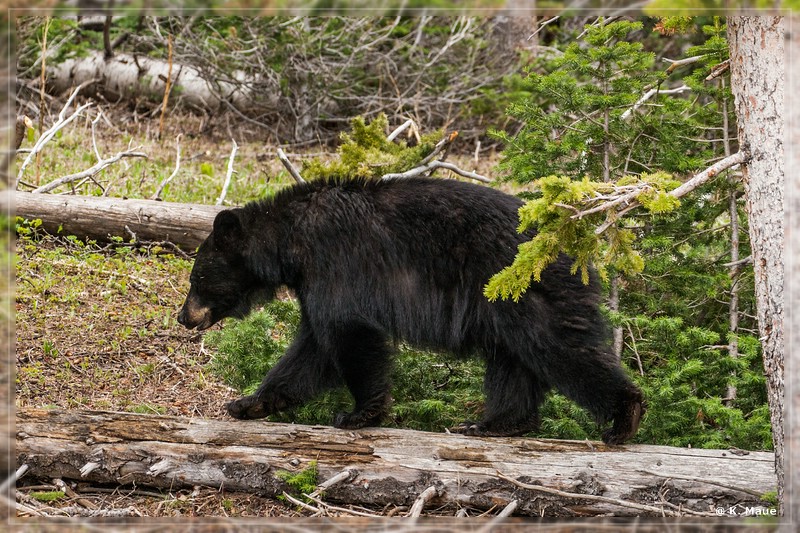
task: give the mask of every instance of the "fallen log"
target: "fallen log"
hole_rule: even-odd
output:
[[[16,464],[29,466],[29,476],[167,488],[208,486],[229,491],[245,491],[272,496],[292,491],[278,472],[300,472],[316,460],[324,500],[380,508],[388,504],[411,508],[419,499],[429,508],[503,509],[510,504],[516,515],[563,517],[607,515],[627,516],[710,515],[757,509],[769,512],[761,496],[776,489],[773,453],[691,449],[644,445],[609,447],[601,443],[527,438],[480,438],[457,435],[382,428],[347,431],[328,427],[280,424],[259,421],[211,420],[112,412],[52,410],[23,407],[16,414]]]
[[[225,207],[157,201],[71,195],[56,195],[5,191],[1,194],[8,196],[1,203],[15,205],[15,215],[30,219],[40,219],[44,230],[53,234],[74,235],[82,239],[86,238],[106,241],[116,235],[129,241],[133,233],[141,241],[167,241],[180,247],[185,251],[193,251],[211,232],[214,216]]]

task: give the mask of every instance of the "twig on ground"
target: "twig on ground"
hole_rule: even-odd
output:
[[[156,191],[151,198],[153,200],[159,200],[162,192],[165,187],[177,174],[180,168],[181,155],[180,144],[181,133],[176,136],[176,161],[175,168],[171,175],[164,179],[159,185]]]
[[[518,500],[512,500],[501,512],[497,514],[497,518],[503,518],[511,516],[518,506],[519,502]]]
[[[315,513],[315,516],[325,516],[325,511],[304,502],[290,495],[284,491],[282,496],[291,503],[311,512]]]
[[[434,486],[430,486],[421,493],[417,498],[413,504],[407,516],[413,518],[419,517],[421,514],[426,503],[436,496],[438,492],[437,488]]]
[[[232,148],[228,163],[228,166],[226,176],[220,195],[216,201],[216,205],[222,205],[223,202],[227,194],[231,181],[232,176],[234,172],[233,165],[236,153],[238,149],[238,145],[234,139],[232,139]]]
[[[644,511],[672,516],[679,516],[685,514],[689,514],[697,516],[717,516],[713,513],[685,509],[680,513],[649,505],[613,498],[591,494],[584,494],[567,492],[539,485],[534,485],[523,483],[501,473],[497,472],[496,474],[499,478],[507,481],[521,488],[534,491],[546,493],[565,498],[586,500],[606,503],[618,506]]]
[[[666,474],[648,470],[640,469],[639,472],[667,479],[679,479],[689,481],[693,481],[701,483],[706,483],[712,485],[745,493],[756,497],[760,498],[764,495],[757,491],[752,490],[748,488],[717,482],[712,479],[672,474]],[[727,348],[726,344],[723,348]]]
[[[70,498],[75,499],[76,503],[88,509],[96,510],[99,507],[96,504],[80,496],[68,485],[60,478],[53,479],[53,482],[64,494]]]
[[[318,497],[321,493],[333,486],[341,482],[349,480],[354,476],[354,472],[347,469],[332,477],[319,485],[312,493],[308,495],[310,498],[314,498]]]

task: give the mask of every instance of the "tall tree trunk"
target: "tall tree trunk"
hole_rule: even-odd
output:
[[[786,500],[789,506],[786,513],[795,526],[800,522],[800,444],[800,371],[800,174],[796,171],[788,174],[786,219],[787,229],[787,246],[786,269],[787,275],[786,295],[788,324],[787,335],[786,363],[788,367],[786,389],[786,397],[788,397],[786,434],[789,442],[795,444],[788,447],[786,459],[787,485]],[[794,16],[789,22],[790,37],[786,51],[787,93],[788,99],[785,112],[785,118],[787,126],[787,168],[800,169],[800,17]]]
[[[729,330],[730,334],[728,347],[729,357],[735,359],[739,357],[738,341],[739,303],[739,275],[741,270],[740,255],[738,201],[738,180],[736,174],[729,172],[728,179],[731,189],[729,199],[730,227],[730,241],[731,247],[729,276],[731,280],[731,286],[729,304]],[[729,121],[728,98],[723,93],[720,104],[723,122],[723,145],[725,158],[732,155]],[[728,386],[727,401],[731,404],[736,400],[737,389],[734,383]],[[725,77],[720,77],[720,88],[725,89]]]
[[[762,344],[775,451],[779,501],[783,512],[784,496],[784,353],[783,312],[784,261],[783,257],[784,171],[783,146],[784,78],[784,30],[782,17],[730,17],[727,22],[730,51],[731,85],[735,100],[740,145],[749,151],[751,158],[744,166],[743,174],[751,244],[753,257],[760,340]]]

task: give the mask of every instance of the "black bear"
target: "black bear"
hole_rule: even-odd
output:
[[[644,408],[642,394],[625,373],[609,348],[606,326],[599,308],[600,288],[594,272],[588,286],[570,272],[572,260],[562,254],[517,302],[487,300],[482,291],[491,276],[513,261],[519,244],[533,236],[516,232],[520,199],[494,189],[452,180],[418,178],[381,180],[318,180],[281,190],[274,197],[218,213],[208,239],[200,246],[190,278],[191,287],[177,320],[188,328],[206,329],[224,317],[243,317],[255,302],[273,298],[277,287],[288,286],[300,302],[301,320],[297,337],[254,394],[228,403],[228,413],[238,419],[260,418],[300,404],[329,388],[346,385],[354,398],[354,411],[336,415],[334,425],[342,429],[378,425],[389,407],[391,358],[397,341],[460,355],[479,355],[487,362],[484,383],[486,402],[483,421],[462,423],[455,431],[469,435],[492,436],[518,435],[538,429],[539,407],[552,387],[589,411],[599,424],[614,420],[602,437],[607,444],[621,444],[636,433]]]

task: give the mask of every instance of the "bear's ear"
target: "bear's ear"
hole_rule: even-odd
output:
[[[242,223],[237,209],[221,211],[216,217],[213,226],[214,240],[215,244],[222,250],[226,252],[241,252],[244,239],[244,233]]]

